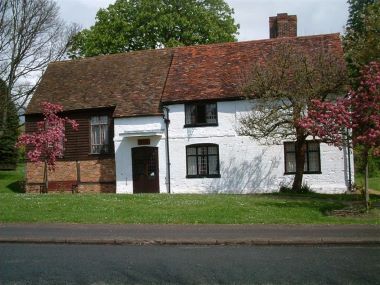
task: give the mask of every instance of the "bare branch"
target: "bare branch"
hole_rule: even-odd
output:
[[[24,109],[29,100],[39,83],[39,78],[47,66],[49,62],[59,60],[65,57],[66,51],[73,36],[79,29],[78,25],[67,26],[59,17],[59,8],[53,0],[0,0],[0,80],[4,80],[7,91],[4,98],[0,98],[0,105],[6,106],[5,102],[14,101],[19,109]],[[3,108],[4,110],[1,115],[0,135],[6,121],[7,113],[7,109]]]
[[[294,138],[296,134],[297,121],[307,113],[308,106],[313,99],[323,99],[332,94],[344,94],[346,83],[345,67],[342,55],[322,47],[314,50],[304,50],[289,44],[282,44],[273,47],[268,53],[262,54],[261,59],[254,63],[251,68],[244,76],[241,90],[248,99],[256,98],[260,99],[254,106],[251,113],[241,119],[241,134],[248,135],[258,139],[263,139],[270,141],[269,136],[275,141],[281,139]],[[306,137],[307,133],[302,136]]]

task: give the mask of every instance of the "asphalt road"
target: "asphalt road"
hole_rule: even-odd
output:
[[[0,244],[0,284],[380,284],[380,247],[376,246],[368,247],[352,247],[342,246],[338,247],[284,246],[147,246],[96,245],[9,244]]]

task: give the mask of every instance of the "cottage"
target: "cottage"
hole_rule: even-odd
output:
[[[79,132],[67,130],[64,156],[58,161],[56,171],[48,176],[51,181],[78,181],[80,192],[143,193],[260,193],[277,191],[281,185],[290,184],[293,178],[295,164],[294,144],[288,141],[280,145],[262,145],[248,137],[240,136],[237,131],[240,117],[250,111],[251,106],[238,92],[242,67],[249,65],[274,46],[289,43],[310,52],[314,48],[327,48],[329,52],[343,55],[339,34],[296,37],[297,26],[296,17],[283,14],[270,18],[270,39],[253,41],[184,47],[169,49],[142,51],[50,63],[27,109],[26,116],[26,131],[35,130],[35,122],[41,119],[39,104],[45,100],[63,105],[65,115],[79,122]],[[350,174],[349,168],[352,158],[343,150],[310,139],[308,146],[304,180],[315,191],[327,193],[341,193],[347,190]],[[27,192],[38,191],[43,179],[43,168],[26,162]]]

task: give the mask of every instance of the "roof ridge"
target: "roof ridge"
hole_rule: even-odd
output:
[[[107,58],[119,56],[129,56],[136,55],[142,53],[152,53],[165,52],[175,49],[173,48],[160,48],[156,49],[151,49],[141,50],[131,51],[109,54],[105,54],[87,57],[76,58],[72,59],[66,59],[57,61],[53,61],[48,64],[59,64],[71,62],[77,62],[81,61],[94,60],[102,58]]]
[[[250,40],[231,42],[215,43],[207,44],[195,45],[187,46],[183,46],[172,48],[176,50],[179,49],[196,48],[209,47],[213,47],[227,45],[236,45],[248,43],[265,42],[281,41],[288,40],[306,39],[308,38],[312,39],[313,38],[320,38],[327,37],[340,36],[339,32],[335,33],[323,34],[312,35],[309,35],[293,37],[284,37],[278,38],[260,39]]]
[[[230,42],[215,43],[184,46],[175,47],[167,48],[149,49],[123,52],[110,54],[106,54],[80,58],[72,59],[67,59],[59,61],[53,61],[48,64],[62,64],[70,62],[76,62],[90,60],[94,60],[102,58],[107,58],[119,56],[131,56],[136,55],[142,53],[152,53],[172,51],[187,49],[211,47],[227,46],[232,45],[236,45],[250,43],[257,43],[266,42],[281,41],[302,39],[313,38],[319,38],[336,36],[340,36],[340,33],[331,33],[327,34],[323,34],[311,35],[292,37],[287,37],[267,39],[260,39],[240,41]]]

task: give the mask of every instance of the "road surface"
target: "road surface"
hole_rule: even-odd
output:
[[[188,284],[380,284],[380,246],[375,246],[322,246],[317,247],[309,246],[165,246],[99,245],[9,244],[4,243],[0,245],[0,284]]]

